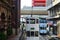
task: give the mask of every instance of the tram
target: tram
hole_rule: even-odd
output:
[[[39,27],[38,18],[30,17],[28,18],[26,18],[26,40],[39,40]]]
[[[47,20],[44,18],[40,18],[39,21],[39,31],[40,35],[46,35],[48,32],[47,28],[48,28],[47,24]]]

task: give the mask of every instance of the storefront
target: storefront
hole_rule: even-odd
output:
[[[52,19],[48,19],[48,23],[50,34],[57,35],[57,22],[58,18],[50,18]]]

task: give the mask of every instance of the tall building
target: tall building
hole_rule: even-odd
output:
[[[11,12],[12,8],[11,1],[13,0],[0,0],[0,37],[1,37],[0,40],[2,40],[2,36],[1,35],[7,35],[5,36],[3,36],[3,40],[4,38],[5,37],[8,35],[9,37],[12,33],[12,29],[11,20],[12,16],[11,18],[12,13]]]
[[[48,13],[49,11],[49,16],[55,16],[59,15],[59,11],[58,13],[60,7],[59,3],[60,5],[60,0],[47,0],[47,9],[49,10]]]
[[[20,27],[20,0],[0,0],[0,34],[3,33],[4,35],[9,36],[14,34],[18,34],[18,32],[19,31],[18,28]],[[14,30],[14,29],[16,29]],[[15,32],[14,31],[15,31]],[[0,37],[1,37],[1,36]],[[2,40],[2,39],[1,39]]]
[[[13,29],[17,30],[16,31],[16,35],[18,31],[17,31],[20,26],[20,0],[13,0],[12,6],[13,4],[12,16],[12,23]]]
[[[47,0],[47,7],[48,13],[52,20],[55,20],[53,21],[57,22],[57,34],[60,34],[60,24],[59,26],[60,22],[60,0]]]

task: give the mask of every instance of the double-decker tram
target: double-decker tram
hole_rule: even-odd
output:
[[[47,20],[44,18],[40,18],[39,21],[39,31],[40,35],[46,35],[48,33],[47,26],[48,28],[47,24]]]
[[[39,27],[38,18],[30,17],[28,18],[26,18],[26,40],[39,40]]]

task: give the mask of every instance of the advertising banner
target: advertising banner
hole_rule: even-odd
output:
[[[45,7],[46,5],[46,0],[32,0],[32,6],[41,6]]]

